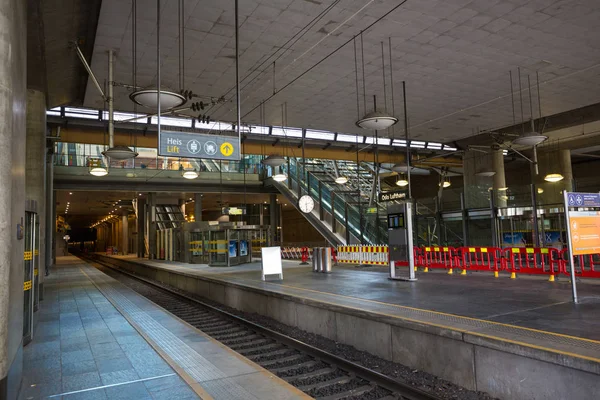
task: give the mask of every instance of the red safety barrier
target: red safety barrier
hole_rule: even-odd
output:
[[[414,256],[415,269],[420,266],[425,266],[424,256],[423,249],[417,247],[413,247],[413,258]],[[398,267],[402,266],[403,267],[407,267],[409,263],[407,262],[409,261],[394,261],[394,265]]]
[[[516,273],[531,274],[540,274],[549,275],[549,281],[554,281],[555,275],[561,271],[562,266],[560,254],[559,250],[555,248],[526,248],[520,247],[518,248],[508,248],[503,250],[506,264],[506,268],[511,274],[511,279],[516,279]]]
[[[590,254],[588,255],[578,255],[574,256],[575,272],[576,276],[579,276],[583,278],[600,278],[600,254]],[[561,267],[561,272],[566,275],[570,275],[569,262],[570,264],[568,249],[567,247],[559,252],[559,256]]]
[[[467,270],[478,271],[494,272],[494,276],[498,277],[500,270],[505,269],[505,265],[502,252],[502,249],[495,247],[462,247],[458,249],[459,259],[459,265],[456,266],[462,269],[461,275],[467,275]],[[448,273],[451,274],[453,270],[449,270]]]
[[[460,260],[457,254],[457,249],[446,246],[423,247],[423,261],[422,265],[425,267],[424,272],[428,272],[428,268],[441,269],[447,269],[449,274],[453,274],[453,268],[458,267]]]
[[[301,264],[308,264],[309,254],[309,252],[308,247],[302,247],[301,262]]]

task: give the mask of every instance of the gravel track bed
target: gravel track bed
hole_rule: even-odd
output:
[[[329,373],[324,374],[308,378],[293,380],[289,381],[289,383],[293,383],[293,385],[297,386],[301,386],[310,385],[325,381],[336,378],[342,376],[346,376],[346,373],[340,370],[336,370]]]
[[[331,385],[323,388],[315,389],[310,390],[307,394],[312,397],[316,398],[330,396],[334,394],[341,393],[345,392],[349,390],[355,389],[368,384],[368,382],[364,380],[360,379],[351,379],[349,383]]]
[[[329,365],[325,363],[321,362],[317,362],[316,364],[310,367],[302,367],[295,369],[284,371],[277,373],[278,376],[282,378],[300,375],[318,370],[329,367]]]

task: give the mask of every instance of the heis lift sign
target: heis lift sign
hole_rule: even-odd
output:
[[[223,160],[240,160],[240,151],[237,137],[191,133],[162,131],[160,136],[159,151],[159,156],[164,156],[188,158],[220,159]]]

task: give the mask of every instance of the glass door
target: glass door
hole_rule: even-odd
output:
[[[24,231],[24,283],[23,287],[24,291],[24,309],[23,332],[24,345],[28,343],[32,340],[33,332],[33,287],[32,283],[34,272],[34,265],[33,256],[35,239],[35,213],[30,212],[26,212]]]

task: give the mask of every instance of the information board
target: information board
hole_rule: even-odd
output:
[[[272,275],[276,274],[279,275],[280,279],[283,279],[282,267],[281,254],[281,247],[262,247],[261,250],[262,279],[264,282],[266,275]]]
[[[378,198],[379,198],[379,202],[387,202],[406,199],[406,192],[402,191],[391,191],[389,192],[380,192]]]
[[[569,193],[567,197],[568,201],[568,207],[600,207],[600,194],[596,193]]]
[[[240,160],[240,151],[238,137],[215,135],[168,131],[161,131],[158,152],[160,156],[191,158],[218,159],[223,160]]]
[[[571,211],[569,214],[569,219],[571,235],[571,248],[573,252],[573,255],[596,254],[600,254],[600,212],[594,211]]]

